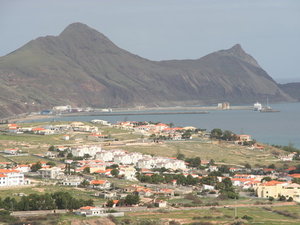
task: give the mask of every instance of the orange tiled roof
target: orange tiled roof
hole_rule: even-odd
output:
[[[300,174],[299,173],[297,174],[291,174],[287,176],[289,176],[295,178],[300,178]]]
[[[275,181],[277,180],[271,180],[273,181],[266,182],[261,185],[264,186],[274,186],[278,184],[282,184],[286,182]]]
[[[80,208],[82,210],[88,210],[96,208],[97,207],[89,206],[85,206]]]
[[[0,173],[19,173],[20,171],[19,170],[9,169],[0,169]]]
[[[91,184],[104,184],[108,181],[104,180],[93,180],[92,179]]]

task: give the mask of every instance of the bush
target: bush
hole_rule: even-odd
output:
[[[274,197],[269,197],[268,201],[269,200],[270,201],[274,201]]]
[[[0,222],[2,222],[12,224],[13,222],[17,222],[18,219],[10,215],[10,212],[6,210],[0,210]]]
[[[282,195],[279,197],[279,201],[286,201],[286,197]]]
[[[170,221],[169,224],[170,225],[180,225],[180,223],[176,221],[172,220],[174,221]]]
[[[242,218],[242,219],[250,221],[251,220],[253,220],[253,218],[247,215],[244,215]]]

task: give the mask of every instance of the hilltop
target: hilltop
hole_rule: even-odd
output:
[[[118,47],[104,35],[84,24],[76,23],[70,25],[58,36],[51,36],[41,37],[31,41],[15,51],[0,58],[0,117],[26,112],[35,111],[59,105],[85,106],[100,107],[124,107],[140,105],[153,106],[187,105],[196,104],[210,104],[222,101],[228,101],[232,103],[251,103],[257,100],[264,99],[268,96],[270,101],[290,101],[294,99],[281,90],[277,84],[259,65],[254,58],[245,52],[239,44],[227,50],[223,50],[212,53],[199,59],[189,60],[151,61],[133,54]]]

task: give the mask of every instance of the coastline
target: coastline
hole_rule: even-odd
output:
[[[53,118],[63,117],[80,116],[116,116],[139,115],[156,115],[189,114],[207,114],[211,111],[225,111],[221,109],[214,106],[203,106],[189,107],[175,106],[173,107],[160,107],[138,108],[116,108],[112,109],[112,112],[106,112],[101,109],[96,109],[91,112],[76,112],[72,113],[54,114],[43,115],[39,114],[21,114],[7,119],[11,122],[17,123],[18,122],[24,122],[32,120],[46,119]],[[251,110],[254,108],[251,106],[231,106],[227,111],[234,110]]]

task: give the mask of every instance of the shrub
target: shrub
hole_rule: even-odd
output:
[[[245,215],[241,218],[246,220],[250,221],[248,220],[253,220],[253,218],[247,215]]]

